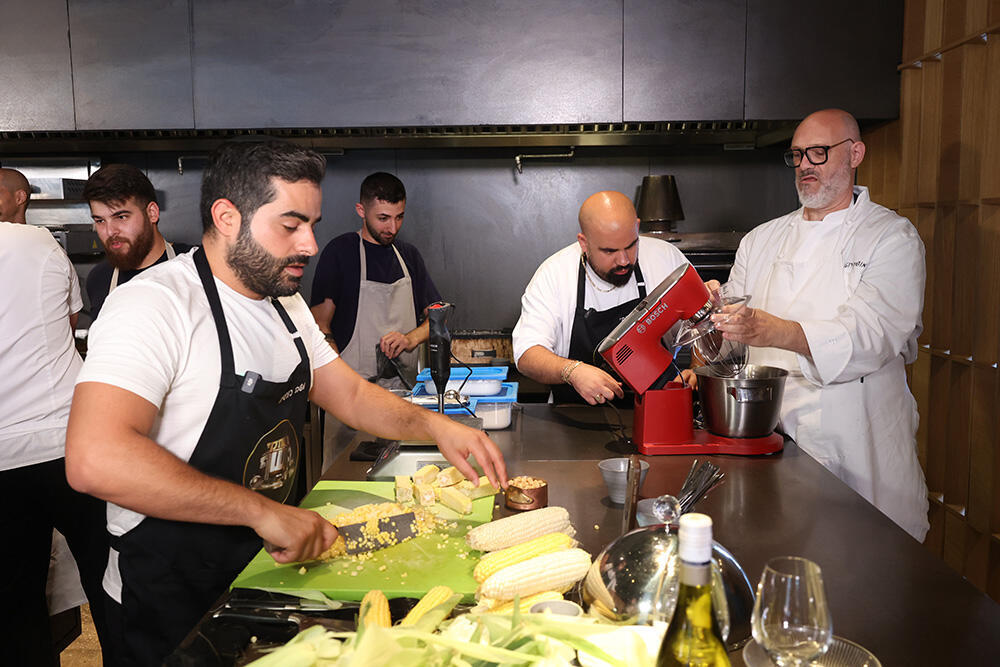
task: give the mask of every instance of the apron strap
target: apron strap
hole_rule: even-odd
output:
[[[283,305],[282,305],[278,299],[271,297],[270,302],[277,312],[280,318],[293,338],[293,340],[300,355],[300,359],[308,364],[310,363],[308,355],[301,335],[298,331]]]
[[[220,386],[231,387],[236,386],[235,365],[231,341],[217,288],[204,248],[198,248],[194,254],[194,262],[207,297],[216,327],[220,346],[221,364],[221,375]]]
[[[581,255],[581,260],[578,273],[577,290],[577,309],[584,309],[585,299],[585,261],[586,263],[585,255]],[[634,270],[638,292],[639,299],[644,299],[647,295],[647,291],[645,287],[645,282],[637,259]]]
[[[634,270],[634,272],[636,279],[639,297],[640,299],[644,299],[647,295],[644,279],[637,259]]]

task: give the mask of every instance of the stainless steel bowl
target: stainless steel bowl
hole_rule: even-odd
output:
[[[763,437],[773,432],[778,422],[787,371],[777,367],[749,365],[734,378],[718,377],[705,367],[695,369],[698,379],[698,390],[706,428],[711,432],[724,437],[741,438]]]
[[[583,599],[590,609],[615,622],[645,625],[669,621],[676,605],[678,585],[679,563],[676,534],[662,523],[631,531],[612,542],[595,558],[582,585]],[[754,592],[743,569],[733,555],[717,542],[713,542],[713,603],[723,636],[730,651],[739,649],[751,636],[751,617],[754,601]]]

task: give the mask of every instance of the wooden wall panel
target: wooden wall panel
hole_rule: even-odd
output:
[[[929,405],[929,413],[920,416],[927,421],[927,432],[928,442],[925,474],[929,492],[932,496],[943,500],[946,484],[947,444],[950,440],[948,417],[949,405],[948,391],[951,385],[950,373],[952,361],[935,356],[931,358]]]
[[[960,150],[958,200],[965,202],[978,201],[981,177],[980,169],[987,117],[990,113],[986,106],[986,73],[987,51],[984,44],[980,42],[963,46],[956,50],[962,54],[962,68],[959,94],[961,98]]]
[[[952,344],[954,277],[956,213],[956,207],[952,205],[944,205],[935,210],[935,216],[933,244],[928,247],[927,264],[933,264],[933,279],[928,282],[931,286],[933,313],[930,344],[932,348],[950,353]]]
[[[976,302],[976,286],[980,278],[977,265],[978,253],[978,231],[979,213],[978,206],[962,204],[958,206],[955,224],[954,244],[955,250],[952,294],[951,335],[951,354],[972,360],[974,329],[979,325],[978,319],[979,313]]]
[[[980,193],[983,198],[1000,198],[1000,124],[997,120],[998,110],[1000,110],[1000,34],[990,35],[986,48],[986,70],[984,76],[984,88],[985,106],[989,113],[984,129],[984,137]],[[1000,15],[992,20],[1000,22]],[[996,3],[1000,6],[1000,0]]]
[[[936,202],[938,191],[942,109],[942,99],[943,67],[941,62],[932,61],[924,64],[922,69],[919,152],[918,165],[918,181],[917,202],[924,204]]]
[[[900,206],[912,206],[917,203],[920,166],[921,113],[923,69],[906,69],[901,72],[901,87],[900,148],[901,161],[900,170]]]
[[[942,557],[949,566],[960,573],[964,571],[965,561],[970,530],[961,515],[947,508],[944,514],[944,535]]]
[[[924,19],[924,40],[923,53],[932,52],[940,48],[942,43],[944,12],[944,0],[926,0],[925,4]]]
[[[897,211],[901,206],[900,191],[901,166],[901,123],[898,119],[886,125],[884,129],[885,133],[883,139],[883,150],[885,155],[884,166],[885,174],[883,180],[883,198],[880,202],[885,206]]]
[[[953,202],[958,200],[959,172],[962,151],[961,138],[962,87],[963,52],[960,48],[943,54],[940,68],[942,72],[941,90],[940,135],[940,146],[937,191],[932,200],[939,202]],[[929,189],[921,188],[921,201],[925,201]]]
[[[928,417],[930,413],[931,355],[926,349],[920,349],[916,360],[910,369],[909,376],[909,385],[917,404],[919,418],[916,436],[918,459],[923,469],[927,470],[928,422]]]
[[[924,53],[924,25],[926,6],[925,0],[916,1],[910,0],[905,3],[902,52],[902,62],[908,62],[914,60]]]
[[[989,10],[990,0],[966,0],[965,16],[964,35],[973,34],[983,29],[989,22]]]
[[[942,17],[941,45],[944,45],[952,43],[961,39],[967,34],[965,22],[966,24],[967,3],[975,0],[945,0]]]
[[[970,479],[970,446],[972,382],[972,370],[970,366],[950,361],[949,391],[946,397],[941,397],[941,402],[948,405],[948,429],[947,438],[941,442],[946,446],[946,463],[944,497],[945,507],[963,516],[967,513]]]
[[[1000,205],[984,205],[979,208],[976,235],[976,277],[974,286],[976,307],[975,326],[973,334],[973,356],[976,362],[995,366],[1000,359]]]
[[[971,423],[970,432],[970,466],[967,521],[978,532],[988,534],[992,532],[991,527],[994,507],[993,494],[1000,489],[995,489],[996,482],[994,476],[995,443],[1000,435],[997,430],[997,404],[998,394],[996,369],[976,366],[972,370]]]

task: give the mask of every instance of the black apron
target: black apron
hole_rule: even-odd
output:
[[[595,358],[595,351],[600,343],[636,306],[647,294],[642,273],[637,260],[634,271],[639,297],[603,311],[598,311],[592,308],[585,309],[585,259],[582,256],[578,274],[576,309],[572,327],[568,358],[594,365],[599,363]],[[569,383],[552,385],[553,403],[587,403]],[[631,406],[631,399],[626,395],[627,402]]]
[[[158,665],[173,651],[261,547],[261,538],[249,527],[188,523],[147,517],[137,526],[118,538],[112,537],[112,546],[118,550],[122,587],[121,623],[123,655],[115,651],[115,664]],[[268,382],[252,371],[240,376],[235,373],[232,345],[218,293],[204,250],[198,250],[193,258],[209,302],[218,333],[222,366],[219,392],[189,463],[199,471],[235,482],[282,503],[297,503],[304,493],[297,483],[301,460],[301,440],[311,379],[310,362],[302,339],[281,303],[270,300],[293,339],[301,359],[286,382]]]

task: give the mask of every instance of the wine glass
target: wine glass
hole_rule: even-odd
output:
[[[755,640],[779,667],[806,665],[825,654],[833,639],[832,622],[828,607],[820,568],[816,563],[800,557],[778,557],[770,560],[765,567],[759,583],[752,618],[752,632]]]

